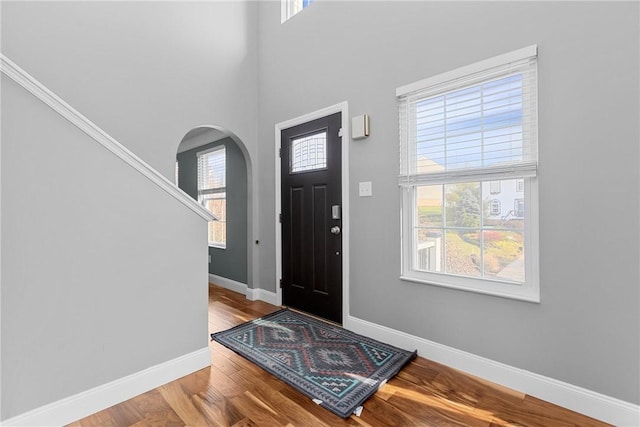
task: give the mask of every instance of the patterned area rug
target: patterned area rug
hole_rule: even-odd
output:
[[[211,334],[212,339],[233,350],[308,396],[318,404],[344,418],[357,411],[364,401],[377,391],[379,387],[401,370],[418,353],[403,350],[351,332],[339,327],[287,309],[279,311],[234,327],[226,331]]]

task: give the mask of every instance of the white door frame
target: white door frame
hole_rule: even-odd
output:
[[[277,305],[282,305],[282,290],[280,286],[280,280],[282,276],[282,244],[281,225],[279,218],[281,211],[281,160],[279,154],[281,146],[281,134],[282,130],[337,113],[341,113],[341,125],[342,133],[341,144],[342,162],[341,169],[342,191],[342,308],[343,327],[347,327],[349,316],[349,255],[350,251],[349,238],[350,234],[349,207],[349,149],[350,135],[348,115],[348,103],[345,101],[281,123],[275,124],[275,230],[276,258],[276,285]]]

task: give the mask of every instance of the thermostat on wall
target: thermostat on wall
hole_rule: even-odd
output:
[[[356,140],[365,138],[369,136],[369,116],[365,114],[358,116],[352,118],[351,131],[352,129],[352,139]]]

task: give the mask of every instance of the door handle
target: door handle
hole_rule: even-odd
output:
[[[340,234],[341,230],[339,226],[336,225],[336,226],[331,227],[330,232],[335,235],[336,235]]]

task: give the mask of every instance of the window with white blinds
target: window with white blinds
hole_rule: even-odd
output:
[[[210,150],[197,153],[198,185],[198,201],[216,217],[216,220],[209,222],[208,237],[209,245],[222,248],[226,248],[226,151],[224,146],[220,146]]]
[[[397,88],[399,118],[400,160],[399,184],[403,191],[402,279],[539,302],[537,230],[537,167],[538,161],[537,124],[537,47],[532,46]]]
[[[528,48],[397,89],[399,105],[400,135],[400,184],[405,185],[420,182],[447,182],[472,178],[489,179],[495,174],[501,177],[514,176],[535,176],[537,164],[537,83],[536,46]]]

